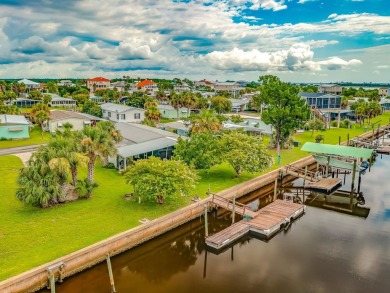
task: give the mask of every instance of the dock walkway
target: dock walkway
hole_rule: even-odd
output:
[[[303,214],[305,206],[301,204],[298,204],[281,200],[277,200],[256,212],[251,212],[254,214],[251,220],[242,220],[215,234],[206,238],[206,245],[214,249],[218,250],[230,244],[249,233],[262,236],[263,237],[268,238],[282,229],[282,227]]]

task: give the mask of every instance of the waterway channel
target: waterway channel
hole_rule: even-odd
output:
[[[342,204],[338,204],[338,211],[331,208],[333,202],[337,202],[337,198],[333,195],[328,198],[327,209],[307,205],[305,214],[291,225],[289,229],[281,232],[268,241],[263,241],[249,236],[217,255],[207,251],[205,246],[203,217],[198,219],[111,259],[116,289],[117,292],[254,292],[390,292],[390,156],[379,156],[370,172],[362,176],[362,186],[365,202],[359,209],[364,211],[358,215],[346,214]],[[110,292],[110,284],[106,263],[102,263],[86,271],[64,280],[62,284],[56,284],[56,292]],[[210,235],[231,224],[230,215],[219,212],[210,214]],[[257,199],[249,199],[252,207],[262,207],[270,202],[271,196],[266,194]],[[349,174],[342,189],[350,188]],[[311,203],[321,199],[321,195],[311,197]],[[299,180],[294,183],[299,185]]]

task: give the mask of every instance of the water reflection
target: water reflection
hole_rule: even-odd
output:
[[[117,292],[279,292],[388,292],[390,287],[390,185],[388,173],[390,166],[390,156],[383,156],[382,160],[379,156],[374,167],[363,176],[361,191],[365,194],[365,206],[354,200],[350,214],[326,207],[333,205],[340,208],[349,208],[343,197],[336,194],[326,198],[314,195],[305,199],[307,207],[305,215],[293,223],[289,231],[277,234],[269,243],[248,237],[243,239],[232,248],[217,255],[205,252],[203,222],[198,219],[176,230],[112,259],[115,283]],[[110,288],[106,265],[102,264],[67,280],[57,287],[57,292],[109,292]],[[231,224],[230,214],[219,211],[210,215],[210,234],[215,233]],[[255,209],[264,206],[271,200],[269,194],[250,204]],[[350,175],[342,188],[347,190],[350,186]]]

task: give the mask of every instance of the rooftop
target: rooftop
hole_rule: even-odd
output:
[[[306,151],[311,153],[320,154],[339,156],[346,157],[358,158],[362,158],[366,159],[370,158],[374,150],[372,149],[361,148],[346,146],[335,145],[325,144],[306,142],[301,149],[302,151]]]
[[[91,120],[104,120],[104,119],[94,116],[88,114],[70,111],[60,110],[51,110],[50,113],[50,118],[52,121],[55,120],[61,120],[71,118],[81,119],[86,120],[84,119]]]
[[[103,77],[96,77],[88,79],[88,81],[97,82],[110,82],[110,79],[107,79]]]
[[[144,87],[148,85],[152,85],[156,84],[154,81],[150,80],[146,80],[148,79],[144,80],[138,83],[137,86],[140,87]]]
[[[120,146],[136,144],[142,143],[147,141],[151,141],[162,138],[170,138],[177,139],[179,135],[170,132],[140,124],[130,123],[124,123],[120,122],[115,124],[116,129],[120,131],[120,132],[123,137],[123,141],[118,145]]]
[[[105,103],[101,105],[101,108],[104,110],[113,111],[118,113],[125,112],[131,110],[135,110],[135,109],[144,111],[146,110],[142,109],[125,105],[119,104],[109,103]]]
[[[17,81],[19,84],[22,83],[26,85],[31,85],[40,86],[40,84],[36,82],[26,79],[24,79]]]
[[[29,125],[29,123],[23,115],[15,115],[1,114],[0,117],[0,127],[1,125],[1,124],[10,125],[18,124],[19,125]]]

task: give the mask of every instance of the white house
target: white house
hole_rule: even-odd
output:
[[[138,123],[144,120],[145,114],[145,110],[140,108],[132,107],[120,104],[106,103],[105,103],[101,105],[103,118],[116,122],[134,122]]]
[[[177,84],[175,85],[173,90],[178,93],[179,93],[186,91],[190,91],[191,90],[187,83],[183,83],[181,84]]]
[[[20,84],[22,83],[26,85],[26,89],[29,91],[30,90],[40,90],[41,85],[39,85],[41,84],[27,79],[23,79],[16,82]]]
[[[70,80],[62,80],[58,82],[57,85],[60,86],[73,87],[76,85]]]

